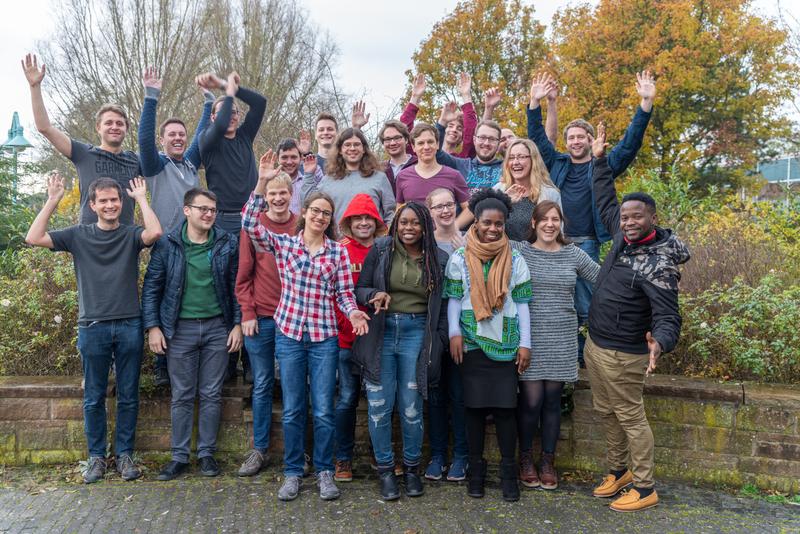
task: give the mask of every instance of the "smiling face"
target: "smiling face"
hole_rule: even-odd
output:
[[[216,202],[205,195],[197,194],[191,201],[190,205],[185,205],[183,210],[187,220],[187,225],[197,232],[201,233],[208,232],[214,225],[216,218]]]
[[[317,122],[315,132],[315,136],[318,146],[326,148],[330,148],[334,143],[337,133],[337,127],[334,121],[327,119],[322,119]]]
[[[349,168],[358,168],[359,165],[365,153],[365,148],[363,142],[359,137],[355,135],[342,141],[340,151],[345,164]]]
[[[456,217],[456,202],[453,194],[449,191],[444,191],[430,196],[429,209],[434,222],[437,228],[447,228],[454,225]]]
[[[352,235],[355,239],[361,242],[366,241],[374,237],[377,227],[377,221],[372,217],[368,215],[357,215],[349,218],[349,228]]]
[[[481,125],[475,133],[474,140],[476,150],[476,154],[479,160],[486,162],[493,160],[499,148],[500,136],[500,132],[488,125]]]
[[[581,160],[586,158],[590,155],[591,145],[591,139],[588,132],[584,128],[578,127],[572,127],[567,130],[565,141],[566,141],[566,146],[571,157],[576,160]]]
[[[413,142],[414,150],[420,162],[425,163],[429,163],[434,162],[439,145],[434,135],[431,131],[423,131]]]
[[[323,198],[318,198],[311,202],[308,208],[304,209],[302,215],[304,219],[304,227],[314,233],[319,234],[323,234],[330,224],[333,214],[333,207],[328,201]]]
[[[621,204],[620,211],[620,228],[623,234],[629,241],[636,242],[646,237],[652,232],[657,221],[656,214],[652,208],[640,200],[630,200]]]
[[[301,158],[299,150],[296,147],[285,150],[280,150],[278,156],[278,162],[282,171],[286,173],[291,177],[295,177],[300,165]]]
[[[396,128],[388,127],[383,131],[382,141],[385,151],[390,158],[394,158],[402,156],[406,151],[407,140]]]
[[[106,111],[101,115],[99,120],[96,125],[96,130],[100,137],[102,144],[107,146],[116,148],[121,146],[126,135],[128,127],[125,118],[121,115],[113,111]]]
[[[398,216],[397,232],[400,242],[407,247],[416,247],[421,243],[423,232],[422,223],[415,212],[411,209],[407,208],[401,211]]]
[[[550,244],[555,243],[560,233],[561,225],[562,221],[557,208],[553,207],[538,221],[534,221],[533,226],[535,230],[537,242],[541,241],[542,244]]]
[[[455,120],[448,123],[445,130],[445,140],[449,145],[453,146],[457,146],[462,143],[463,135],[463,122]]]
[[[504,234],[505,216],[502,212],[496,209],[485,209],[480,215],[476,224],[477,230],[477,234],[479,241],[486,243],[500,240]]]
[[[286,214],[289,209],[292,195],[288,188],[283,183],[274,181],[267,182],[266,199],[269,208],[269,212],[277,218],[280,218]]]
[[[122,208],[122,202],[118,190],[113,188],[106,189],[96,189],[95,194],[95,200],[89,202],[90,207],[96,214],[99,220],[106,224],[115,224],[119,219]]]
[[[167,124],[164,128],[163,134],[159,139],[164,151],[170,158],[177,159],[181,159],[185,153],[187,140],[187,134],[185,126],[176,122]]]
[[[513,141],[516,137],[513,131],[507,128],[503,128],[501,131],[499,148],[498,153],[505,153],[509,144]]]
[[[531,155],[526,144],[514,144],[506,156],[505,161],[508,171],[512,178],[517,181],[529,179],[532,165]]]

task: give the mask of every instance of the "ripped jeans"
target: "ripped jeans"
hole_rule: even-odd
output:
[[[403,461],[405,465],[413,467],[419,465],[422,454],[423,430],[423,402],[417,386],[416,369],[424,338],[426,316],[422,314],[395,313],[386,315],[384,338],[380,360],[380,385],[366,380],[366,390],[369,417],[368,426],[377,465],[380,470],[393,468],[395,462],[392,444],[392,414],[396,400],[401,423],[403,442]]]

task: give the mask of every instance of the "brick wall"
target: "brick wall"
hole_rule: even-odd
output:
[[[751,482],[761,487],[800,493],[800,387],[745,384],[719,384],[712,381],[657,375],[648,379],[645,390],[646,411],[655,435],[657,475],[681,478],[686,480],[739,485]],[[86,445],[83,431],[80,377],[0,377],[0,464],[50,463],[69,462],[84,458]],[[556,463],[563,468],[581,468],[596,471],[604,471],[604,439],[601,427],[592,410],[589,383],[583,378],[577,385],[574,397],[575,411],[563,418]],[[252,446],[252,413],[249,408],[250,386],[225,385],[223,393],[223,420],[218,442],[220,453],[240,456]],[[142,398],[137,433],[137,450],[141,453],[166,455],[169,451],[169,398],[163,393]],[[368,451],[365,404],[363,400],[359,407],[356,437],[356,453],[361,463],[366,463]],[[280,402],[276,398],[273,409],[270,455],[279,459],[283,444],[280,423]],[[498,451],[490,428],[487,437],[487,455],[496,460]],[[113,427],[113,389],[108,400],[110,434]]]

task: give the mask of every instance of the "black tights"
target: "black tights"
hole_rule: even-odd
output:
[[[534,437],[541,423],[542,443],[542,453],[554,453],[560,430],[561,398],[564,382],[544,380],[536,381],[519,381],[518,410],[517,408],[520,448],[521,452],[531,450]]]
[[[517,432],[515,409],[511,408],[465,408],[466,429],[470,463],[477,466],[483,457],[484,449],[486,418],[488,414],[492,414],[495,423],[498,446],[503,459],[511,462],[515,460]]]

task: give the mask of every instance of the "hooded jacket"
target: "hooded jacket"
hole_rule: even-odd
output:
[[[375,235],[378,236],[385,235],[387,228],[380,215],[374,202],[368,194],[358,194],[351,201],[339,222],[341,233],[346,235],[339,242],[347,248],[350,264],[350,270],[354,287],[357,283],[366,257],[371,248],[363,245],[350,236],[349,219],[356,216],[368,215],[377,221]],[[355,338],[349,318],[336,305],[335,310],[339,335],[339,348],[351,349]],[[366,307],[360,306],[361,311],[367,311]]]
[[[181,234],[184,225],[178,225],[169,233],[161,237],[153,248],[144,281],[142,292],[142,312],[144,329],[159,326],[167,340],[173,337],[179,316],[186,275],[186,258]],[[238,267],[238,237],[214,226],[215,239],[210,253],[211,269],[214,291],[227,329],[232,330],[235,325],[241,322],[241,310],[234,293],[235,284]]]
[[[438,386],[440,377],[442,352],[449,343],[447,319],[447,307],[442,298],[444,281],[441,286],[429,295],[423,345],[416,365],[416,378],[418,389],[423,398],[427,400],[428,388]],[[375,294],[381,291],[388,293],[388,284],[391,268],[394,240],[392,236],[378,238],[365,260],[363,270],[356,287],[356,299],[359,304],[366,305]],[[373,309],[367,309],[370,319],[368,334],[356,338],[353,347],[353,361],[360,369],[365,379],[374,383],[380,383],[381,365],[381,350],[383,342],[385,310],[375,314]],[[448,260],[448,255],[437,247],[437,260],[443,273]]]
[[[678,284],[680,277],[678,266],[690,259],[688,247],[669,230],[657,227],[655,239],[647,244],[630,244],[626,242],[620,229],[620,208],[614,185],[614,174],[605,156],[594,160],[593,173],[593,188],[598,210],[606,228],[614,231],[613,244],[602,265],[593,293],[589,315],[589,333],[594,343],[603,348],[636,354],[647,354],[646,332],[650,332],[665,353],[673,350],[678,340],[682,321],[678,305]]]

